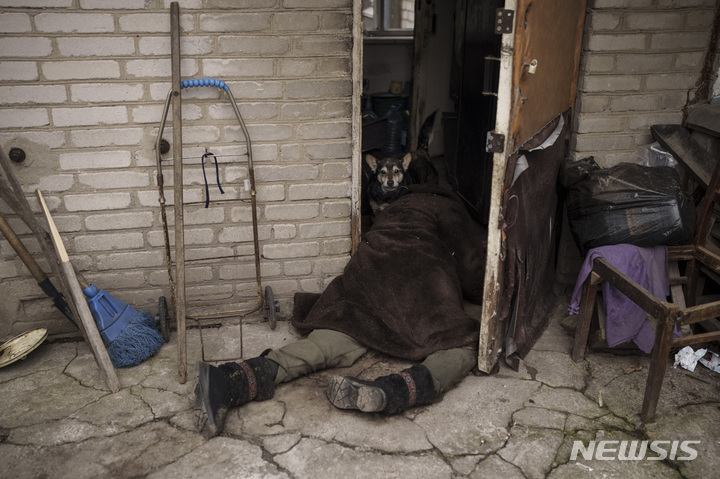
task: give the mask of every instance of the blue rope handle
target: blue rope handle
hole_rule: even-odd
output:
[[[181,89],[195,87],[213,86],[227,91],[229,90],[229,86],[225,82],[221,80],[209,78],[202,78],[198,79],[190,79],[181,81]]]

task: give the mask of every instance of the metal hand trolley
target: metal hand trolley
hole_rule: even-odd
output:
[[[264,309],[264,317],[269,321],[271,329],[275,330],[278,307],[271,286],[261,287],[260,260],[255,182],[251,142],[248,132],[229,86],[222,80],[204,78],[180,81],[180,89],[196,87],[215,87],[221,90],[221,96],[225,96],[232,106],[243,133],[247,152],[248,177],[244,182],[244,190],[249,191],[249,199],[240,198],[242,188],[238,188],[237,199],[210,199],[206,175],[206,197],[204,202],[183,202],[183,167],[181,129],[181,118],[178,98],[173,98],[174,87],[168,93],[155,145],[157,168],[157,179],[165,247],[165,251],[171,298],[177,322],[179,381],[185,383],[187,371],[186,319],[194,320],[198,327],[203,361],[222,361],[242,358],[242,325],[244,316]],[[233,255],[185,259],[183,211],[188,207],[229,202],[249,202],[251,207],[253,242],[253,255],[244,253],[235,245]],[[228,297],[219,298],[197,297],[185,298],[185,263],[218,264],[227,265],[227,258],[247,258],[254,256],[256,288],[251,291],[238,291],[236,286]],[[206,356],[202,333],[203,327],[222,325],[222,321],[236,317],[239,321],[240,355],[232,358],[211,358]],[[173,160],[174,180],[173,184],[175,223],[175,254],[173,259],[168,228],[161,151],[161,142],[168,112],[173,103]],[[160,330],[167,337],[169,329],[168,305],[165,297],[161,296],[158,301]],[[201,157],[204,175],[205,161],[210,158],[214,159],[219,188],[221,192],[219,168],[214,154],[207,153]],[[239,266],[249,264],[237,261]]]

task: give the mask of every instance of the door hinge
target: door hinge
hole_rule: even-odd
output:
[[[514,20],[514,11],[500,8],[496,9],[495,32],[497,34],[508,34],[513,32]]]
[[[487,134],[486,145],[486,152],[499,153],[504,153],[505,136],[502,134],[490,131],[489,130]]]

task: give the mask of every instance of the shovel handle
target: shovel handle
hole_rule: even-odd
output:
[[[7,222],[4,217],[0,213],[0,231],[5,237],[38,283],[42,282],[47,277],[34,259]]]
[[[6,238],[37,282],[39,286],[46,295],[52,299],[55,306],[71,323],[77,327],[77,323],[74,319],[72,312],[64,297],[57,290],[50,280],[31,255],[20,240],[2,215],[0,213],[0,231]]]

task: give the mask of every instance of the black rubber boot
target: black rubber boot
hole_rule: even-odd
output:
[[[279,366],[274,362],[263,357],[258,357],[239,362],[229,362],[216,367],[204,362],[198,362],[198,381],[195,391],[197,403],[201,406],[202,414],[198,426],[199,430],[208,438],[213,437],[222,432],[226,416],[229,408],[241,406],[253,400],[260,401],[272,398],[274,391],[274,382]]]
[[[428,369],[421,365],[416,365],[399,373],[381,377],[371,381],[366,381],[351,377],[334,376],[329,382],[327,394],[330,401],[334,406],[343,409],[354,409],[366,412],[382,412],[388,415],[396,414],[409,408],[432,403],[436,396],[434,389],[432,377]]]

